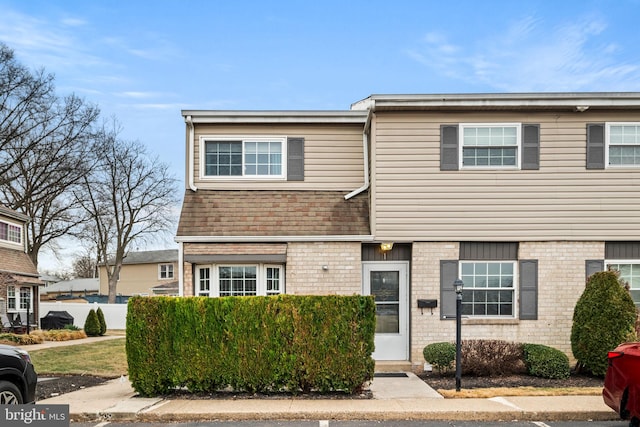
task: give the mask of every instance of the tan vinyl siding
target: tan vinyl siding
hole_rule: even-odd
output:
[[[483,240],[612,240],[640,238],[640,168],[586,170],[586,123],[612,121],[640,121],[640,115],[628,113],[599,113],[594,111],[583,113],[440,113],[382,113],[376,115],[372,140],[374,156],[372,222],[376,239],[442,241]],[[540,124],[540,170],[474,170],[440,171],[440,124],[511,122]]]
[[[363,184],[363,154],[362,150],[363,132],[362,125],[307,125],[303,126],[285,125],[280,126],[270,125],[209,125],[197,124],[195,130],[195,168],[194,172],[195,184],[199,189],[238,190],[322,190],[351,191]],[[304,137],[305,181],[291,182],[284,180],[230,180],[200,179],[200,136],[214,136],[216,135]]]

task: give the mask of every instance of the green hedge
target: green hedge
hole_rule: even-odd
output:
[[[530,375],[546,378],[559,379],[564,379],[570,377],[570,366],[568,356],[561,351],[557,349],[543,345],[535,344],[523,344],[524,359],[527,370]]]
[[[129,376],[135,390],[143,396],[163,395],[178,387],[184,387],[193,392],[212,392],[231,386],[235,391],[266,392],[288,391],[294,393],[314,390],[325,392],[338,390],[353,393],[373,377],[375,363],[371,356],[374,348],[375,318],[375,305],[372,297],[358,296],[305,296],[282,295],[269,297],[228,297],[218,298],[132,297],[128,302],[126,345]]]

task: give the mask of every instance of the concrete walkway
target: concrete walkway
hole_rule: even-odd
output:
[[[375,377],[370,386],[373,399],[308,399],[292,397],[288,398],[252,399],[200,399],[146,398],[138,397],[127,378],[115,379],[100,385],[39,401],[38,404],[69,404],[72,421],[105,420],[118,420],[158,422],[221,420],[297,420],[302,419],[325,420],[466,420],[489,421],[511,420],[554,421],[572,420],[579,421],[612,421],[620,418],[604,404],[601,396],[519,397],[507,397],[463,399],[445,399],[416,376],[408,372],[407,377]],[[108,336],[66,343],[70,345],[118,337]],[[58,346],[64,344],[46,343],[38,346]],[[23,346],[28,351],[35,350],[37,346]]]

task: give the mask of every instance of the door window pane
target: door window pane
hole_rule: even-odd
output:
[[[376,333],[399,333],[399,271],[372,271],[370,275],[371,295],[374,296],[376,304]]]

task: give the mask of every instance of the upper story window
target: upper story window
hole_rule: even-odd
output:
[[[607,123],[606,130],[607,128],[606,136],[607,148],[606,153],[608,158],[607,165],[612,167],[619,166],[636,166],[640,165],[640,123]]]
[[[173,279],[174,277],[174,268],[173,264],[160,264],[159,267],[159,279]]]
[[[0,221],[0,240],[1,240],[13,243],[22,244],[22,227],[18,225],[13,224],[2,221]]]
[[[509,168],[519,167],[520,135],[520,124],[461,124],[460,140],[461,154],[461,166],[464,168],[470,167]]]
[[[203,177],[212,178],[251,179],[286,179],[286,154],[287,146],[285,137],[203,137]]]

